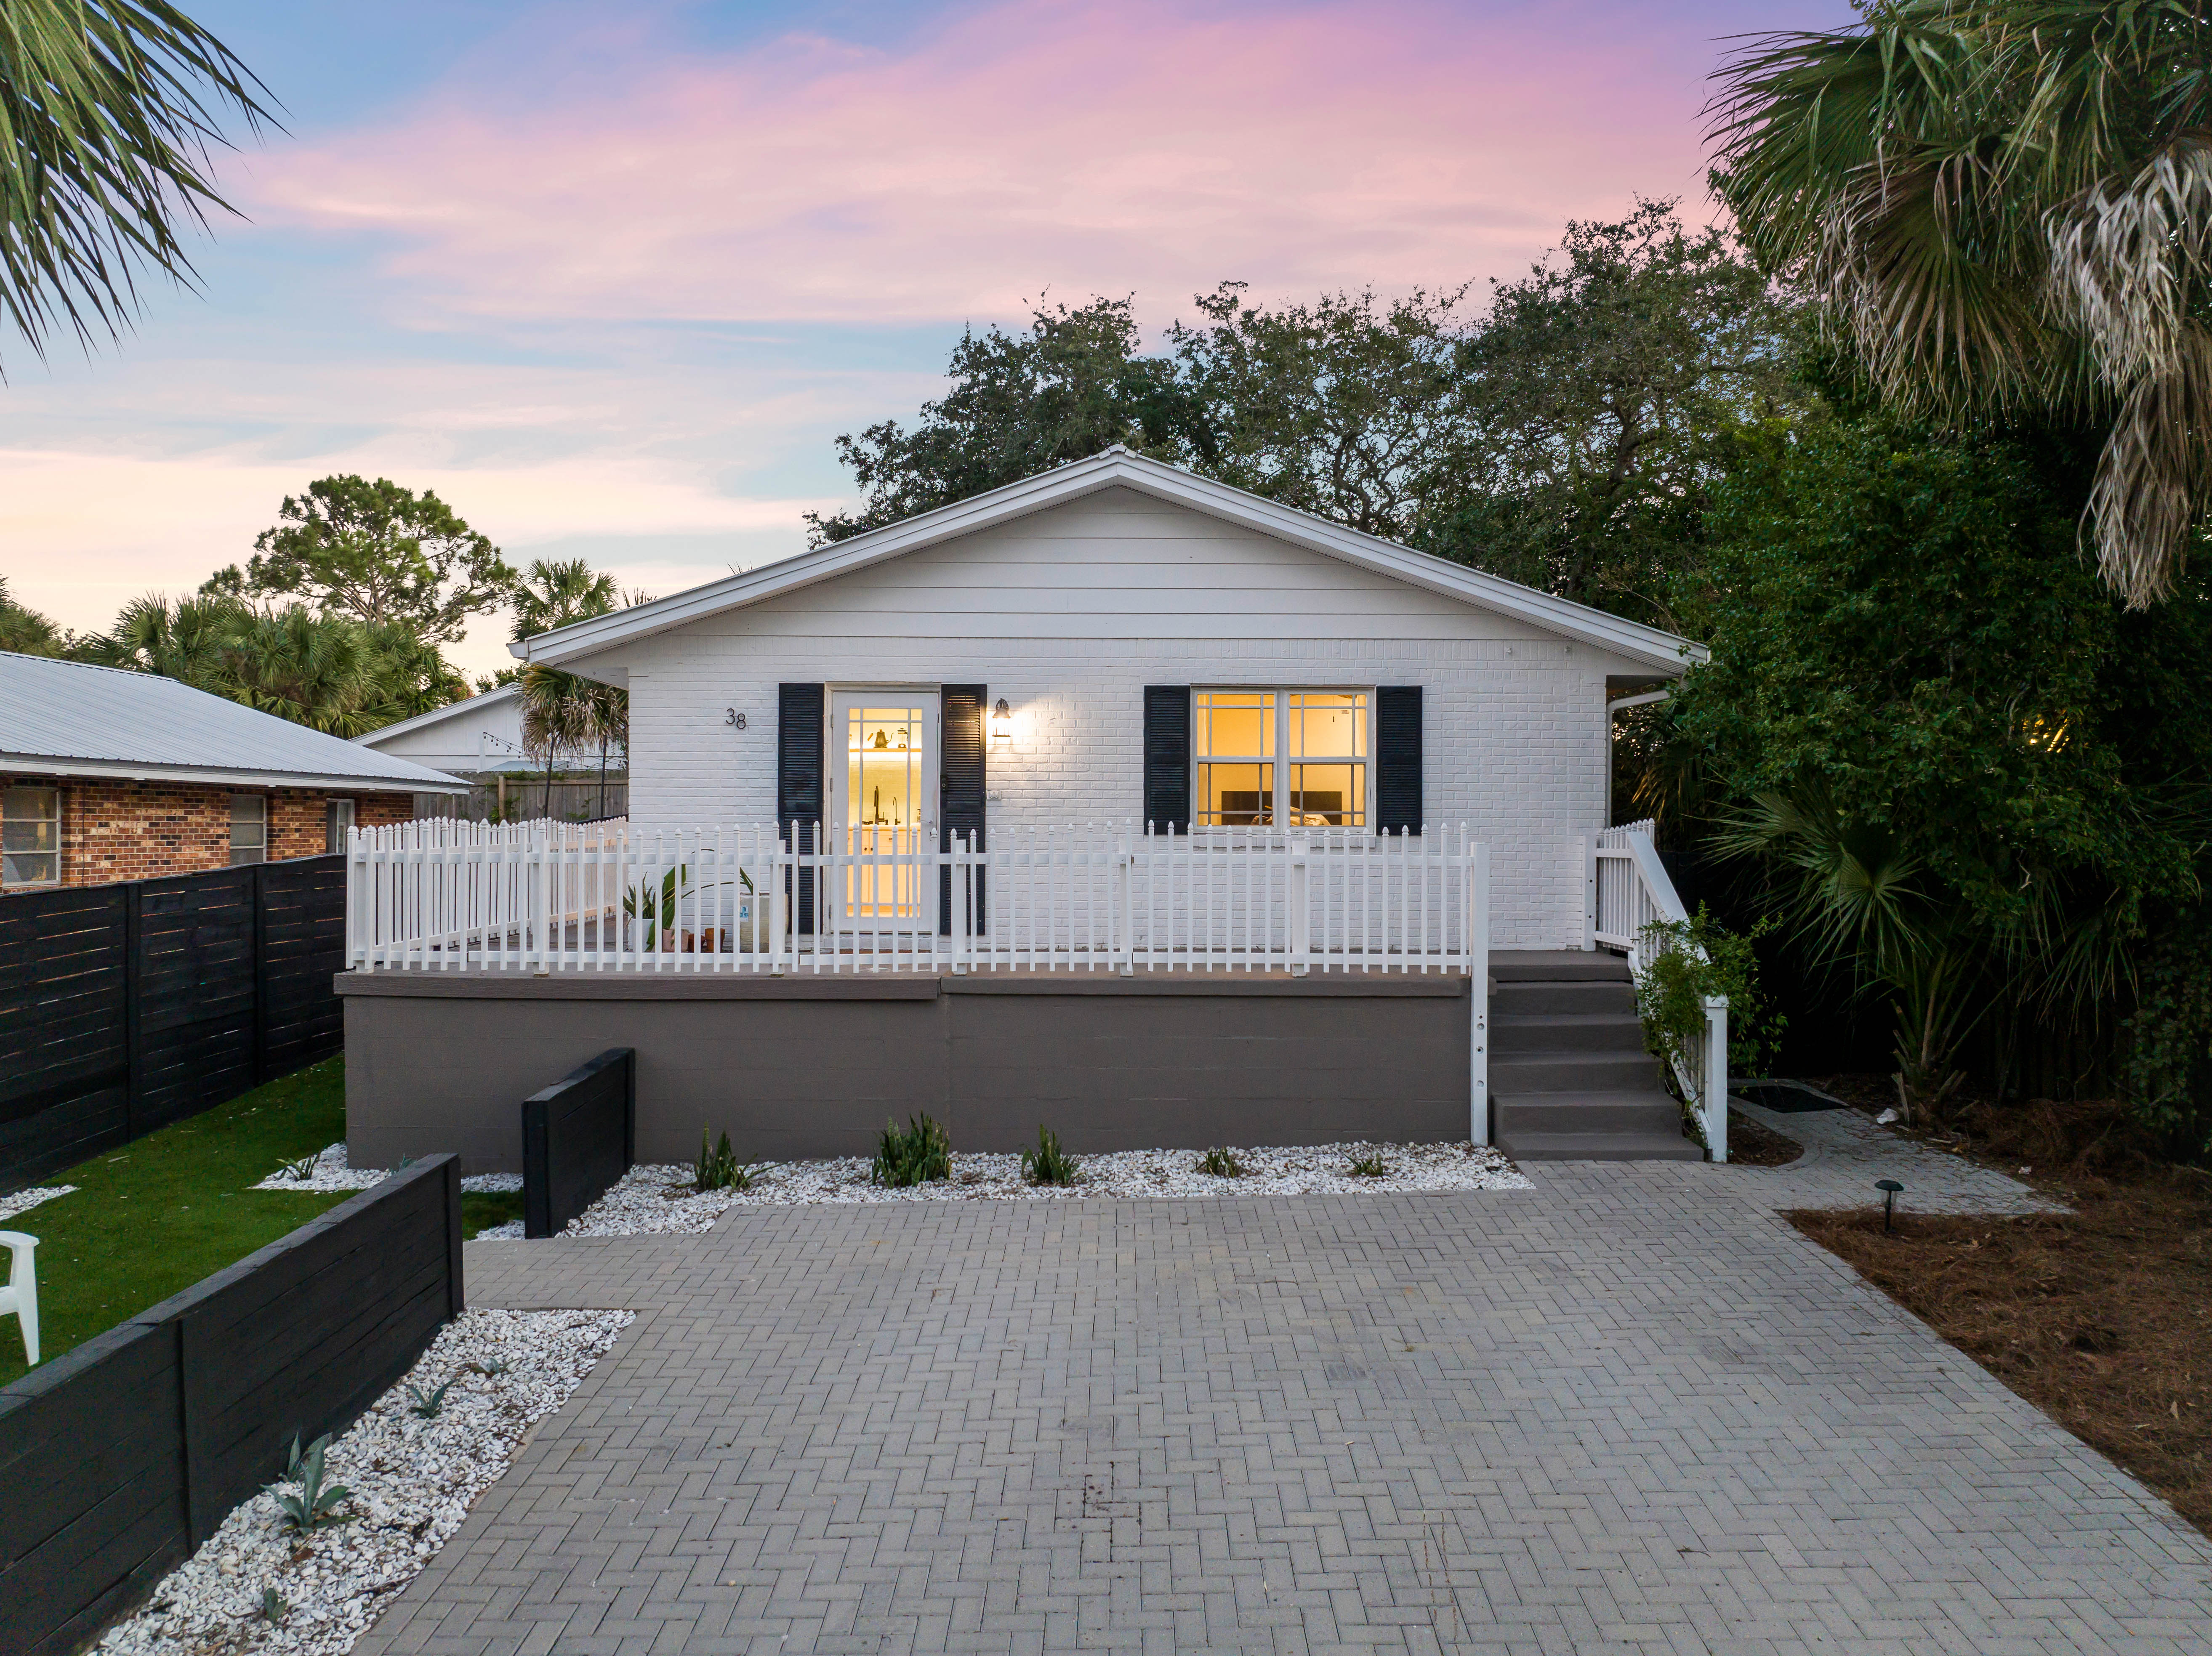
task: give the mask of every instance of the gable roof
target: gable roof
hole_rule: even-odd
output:
[[[49,776],[163,779],[257,786],[309,786],[364,792],[457,792],[467,788],[448,775],[253,709],[165,676],[0,652],[0,772]]]
[[[355,744],[375,747],[392,737],[429,728],[453,718],[465,715],[483,716],[495,706],[520,695],[520,686],[510,682],[447,704],[412,718],[382,726],[350,739]]]
[[[876,563],[1117,486],[1246,526],[1291,543],[1534,625],[1648,664],[1662,676],[1678,675],[1710,657],[1703,645],[1355,530],[1133,453],[1117,445],[1092,458],[754,570],[715,580],[662,599],[575,623],[509,646],[518,658],[563,665],[615,646],[872,566]]]

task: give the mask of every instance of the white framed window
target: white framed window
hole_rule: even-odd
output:
[[[1193,690],[1194,820],[1197,826],[1366,827],[1371,820],[1371,691],[1306,688],[1219,688]]]
[[[326,853],[343,852],[347,846],[346,834],[356,826],[356,801],[349,798],[333,798],[326,801]]]
[[[13,786],[0,789],[0,884],[11,888],[58,886],[61,879],[61,791],[56,787]]]
[[[267,860],[267,799],[262,795],[238,794],[229,797],[229,864],[234,866],[262,863]]]

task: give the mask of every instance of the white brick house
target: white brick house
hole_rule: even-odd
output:
[[[1378,539],[1119,450],[760,569],[528,640],[515,653],[629,690],[631,822],[646,828],[799,821],[924,834],[1114,822],[1191,828],[1292,821],[1395,831],[1464,822],[1492,847],[1492,942],[1503,949],[1583,948],[1585,862],[1575,846],[1607,825],[1610,693],[1667,682],[1706,656],[1698,644]]]

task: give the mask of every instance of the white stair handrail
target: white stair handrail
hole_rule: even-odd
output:
[[[1652,840],[1653,822],[1647,821],[1604,830],[1594,852],[1596,918],[1592,934],[1598,945],[1622,949],[1639,990],[1647,970],[1651,928],[1687,923],[1688,913]],[[1703,999],[1706,1024],[1704,1039],[1694,1052],[1670,1053],[1670,1065],[1696,1116],[1715,1162],[1728,1159],[1728,1003],[1725,996],[1710,996]]]

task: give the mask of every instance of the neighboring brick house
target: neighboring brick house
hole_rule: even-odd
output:
[[[408,821],[419,795],[466,792],[453,778],[246,707],[165,677],[0,652],[0,893],[109,883],[321,853],[338,847],[344,828]]]

